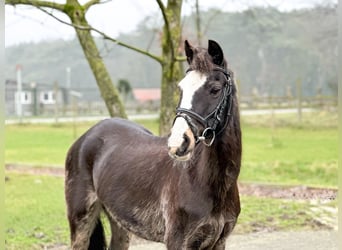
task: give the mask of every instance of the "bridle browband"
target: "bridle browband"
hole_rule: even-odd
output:
[[[177,107],[176,112],[176,116],[174,120],[179,117],[185,119],[195,137],[197,143],[201,142],[208,147],[212,145],[215,139],[216,135],[218,135],[223,131],[226,126],[228,122],[228,118],[231,114],[232,100],[232,82],[230,74],[223,68],[215,67],[212,71],[218,71],[224,74],[226,79],[221,97],[215,109],[211,112],[205,117],[202,116],[189,109]],[[199,130],[196,124],[193,120],[200,124],[204,129],[201,135],[199,135]],[[186,73],[194,69],[189,68]],[[225,110],[227,106],[227,110],[225,116]],[[220,126],[218,125],[223,124]]]

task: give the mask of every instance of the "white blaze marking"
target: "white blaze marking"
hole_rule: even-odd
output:
[[[194,93],[201,87],[203,86],[206,81],[206,76],[198,72],[194,71],[191,71],[180,81],[179,86],[182,91],[182,99],[180,105],[181,108],[190,109],[192,108],[192,101]]]
[[[179,106],[180,108],[191,109],[192,107],[192,101],[194,93],[201,87],[203,86],[206,81],[206,76],[198,72],[194,71],[190,71],[180,82],[178,85],[182,91],[182,99]],[[190,128],[184,118],[178,117],[175,121],[173,126],[171,130],[171,134],[168,140],[168,146],[171,148],[177,148],[181,146],[183,142],[184,138],[183,139],[184,133]]]
[[[187,129],[189,129],[189,127],[187,123],[184,118],[178,117],[175,121],[173,126],[171,130],[171,134],[168,140],[168,145],[170,148],[179,147],[182,145],[184,139],[183,136]]]

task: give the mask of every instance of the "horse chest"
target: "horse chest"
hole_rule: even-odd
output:
[[[179,192],[179,208],[185,209],[184,210],[188,213],[193,215],[196,217],[200,218],[208,216],[211,212],[213,208],[213,200],[208,196],[206,192],[201,192],[198,190],[194,190],[190,189],[186,190],[180,189]]]

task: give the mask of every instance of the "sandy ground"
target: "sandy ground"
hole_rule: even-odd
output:
[[[233,235],[227,240],[226,247],[227,250],[298,250],[338,250],[337,241],[337,231],[302,231],[300,232],[280,232],[262,233],[258,233],[239,235]],[[166,250],[166,248],[163,244],[157,243],[150,243],[146,244],[133,245],[128,250]]]

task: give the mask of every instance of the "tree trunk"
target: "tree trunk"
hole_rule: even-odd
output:
[[[113,117],[117,116],[120,117],[127,118],[124,108],[119,96],[118,92],[114,86],[113,83],[101,57],[93,37],[92,36],[90,30],[84,29],[76,29],[75,30],[79,41],[81,45],[86,58],[93,73],[100,91],[102,97],[108,110],[110,116]],[[89,27],[89,25],[85,17],[85,13],[82,7],[77,0],[68,0],[65,9],[66,14],[70,17],[72,24],[76,26]]]
[[[178,104],[179,98],[179,93],[177,87],[177,85],[183,75],[183,71],[181,62],[176,60],[176,57],[180,55],[181,51],[180,49],[181,33],[181,18],[180,14],[181,12],[182,0],[169,0],[167,5],[166,12],[169,28],[169,33],[168,35],[166,24],[164,26],[162,44],[162,56],[163,60],[162,67],[162,78],[161,89],[162,93],[160,116],[160,127],[159,129],[160,135],[165,135],[169,133],[175,113],[175,109]]]

